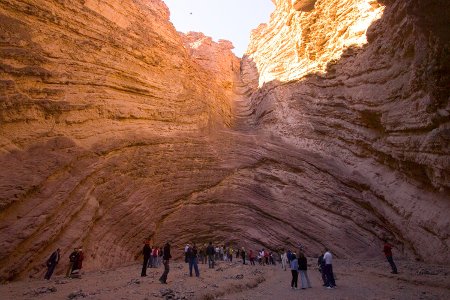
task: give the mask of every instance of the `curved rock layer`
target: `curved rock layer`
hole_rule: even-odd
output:
[[[253,123],[265,132],[270,132],[292,147],[320,155],[324,168],[315,174],[316,180],[309,177],[305,186],[299,185],[296,190],[302,203],[322,203],[320,214],[326,218],[336,217],[339,221],[333,224],[338,232],[326,232],[323,238],[333,240],[340,253],[362,252],[364,247],[373,245],[372,237],[390,237],[403,247],[405,254],[420,259],[449,262],[449,254],[450,171],[449,141],[450,133],[449,114],[449,42],[450,32],[444,21],[449,19],[449,6],[442,1],[432,1],[425,4],[420,1],[316,1],[314,10],[307,12],[298,11],[286,1],[277,1],[277,8],[269,23],[254,31],[247,55],[243,60],[244,81],[255,90],[250,100],[249,111],[253,112]],[[359,30],[352,29],[357,24],[367,24],[369,19],[374,22],[368,27],[356,26]],[[348,234],[342,224],[350,223]],[[321,225],[317,221],[308,230]],[[298,49],[305,49],[299,56]],[[263,83],[261,90],[255,88]],[[327,178],[332,173],[334,180]],[[305,213],[310,213],[308,204]],[[435,252],[444,254],[436,257]]]
[[[169,210],[188,194],[216,183],[223,174],[215,149],[209,145],[209,131],[227,127],[231,122],[231,105],[232,85],[223,86],[222,81],[232,82],[239,71],[226,70],[231,78],[219,76],[196,63],[184,46],[183,41],[170,22],[168,10],[162,1],[2,1],[0,5],[1,46],[0,150],[0,176],[1,278],[13,278],[41,265],[50,250],[58,246],[62,248],[64,258],[74,246],[83,245],[88,257],[87,269],[115,265],[134,259],[143,239],[153,235]],[[232,65],[232,56],[222,59]]]
[[[65,259],[74,246],[83,246],[88,270],[120,265],[138,258],[143,238],[151,238],[155,244],[173,242],[175,257],[185,242],[224,242],[247,247],[296,247],[301,241],[309,255],[318,253],[327,245],[339,257],[379,255],[380,238],[391,237],[406,257],[449,263],[449,122],[448,33],[441,14],[449,14],[440,0],[426,5],[416,1],[347,1],[318,1],[301,11],[293,1],[279,0],[270,22],[255,31],[239,75],[238,60],[230,53],[231,45],[225,41],[215,43],[198,32],[180,36],[172,26],[166,6],[160,0],[144,1],[33,1],[1,1],[0,6],[1,93],[0,130],[0,276],[4,281],[42,272],[43,263],[54,248],[61,247]]]

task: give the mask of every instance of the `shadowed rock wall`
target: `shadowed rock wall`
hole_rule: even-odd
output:
[[[244,78],[255,91],[250,98],[249,110],[254,112],[252,122],[265,132],[269,132],[294,148],[310,151],[321,157],[324,167],[295,188],[300,207],[298,219],[303,220],[319,207],[321,220],[299,225],[308,229],[324,227],[322,238],[334,243],[333,247],[338,253],[363,252],[369,253],[375,242],[368,237],[389,237],[402,247],[406,255],[427,260],[448,261],[450,200],[449,195],[450,174],[449,137],[449,28],[445,29],[444,20],[449,18],[449,7],[442,1],[421,2],[413,1],[316,1],[314,10],[300,13],[286,1],[277,1],[278,5],[269,22],[253,32],[252,40],[243,61]],[[359,25],[368,23],[368,17],[374,21],[367,29]],[[435,257],[436,251],[444,255]],[[356,25],[361,30],[350,29]],[[264,86],[256,90],[258,84]]]
[[[42,273],[43,263],[57,246],[63,249],[60,273],[73,247],[82,245],[86,254],[85,269],[112,267],[137,259],[145,237],[160,245],[170,240],[178,257],[185,242],[225,242],[247,247],[296,247],[300,241],[310,256],[329,246],[338,257],[380,255],[380,238],[391,237],[405,257],[448,262],[449,213],[448,92],[448,33],[439,16],[448,13],[437,0],[426,5],[415,1],[392,1],[381,3],[374,1],[316,1],[313,7],[297,11],[290,0],[279,1],[270,22],[255,31],[246,57],[241,60],[241,73],[226,41],[215,43],[200,34],[179,35],[168,20],[170,14],[162,1],[2,1],[0,5],[1,92],[0,97],[0,241],[0,273],[2,280]],[[345,29],[335,31],[339,24],[345,24]]]

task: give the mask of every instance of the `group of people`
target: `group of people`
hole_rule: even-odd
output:
[[[81,277],[81,273],[82,263],[84,259],[84,256],[83,251],[81,247],[77,247],[79,248],[74,248],[73,252],[70,254],[69,259],[69,265],[66,273],[66,277],[73,278],[79,278]]]
[[[241,258],[243,264],[246,264],[247,252],[244,247],[240,248],[235,251],[231,246],[227,247],[214,247],[210,241],[207,246],[205,245],[199,250],[195,243],[191,245],[188,243],[184,249],[185,258],[185,262],[189,264],[189,275],[192,276],[194,270],[196,278],[200,276],[198,265],[199,261],[204,264],[208,261],[209,268],[214,268],[216,260],[228,261],[232,262],[233,258],[233,253],[236,253],[236,258]],[[311,288],[311,284],[307,272],[307,259],[301,246],[298,255],[290,250],[282,252],[279,256],[282,269],[287,270],[288,265],[292,274],[291,286],[294,290],[298,288],[298,279],[300,274],[301,286],[302,289]],[[170,244],[167,242],[163,248],[150,246],[150,241],[145,240],[142,252],[144,258],[142,267],[141,276],[147,276],[146,271],[148,267],[159,267],[161,260],[164,266],[164,271],[159,280],[162,284],[166,284],[169,271],[169,262],[172,257],[170,251]],[[336,287],[335,276],[334,278],[332,263],[333,256],[329,250],[325,249],[324,253],[320,255],[317,262],[318,268],[322,276],[323,286],[332,289]],[[75,278],[79,278],[81,274],[80,272],[84,258],[83,249],[80,247],[74,249],[69,258],[69,265],[66,273],[66,277]],[[255,265],[255,257],[260,265],[275,265],[276,257],[272,252],[263,249],[259,251],[250,250],[248,254],[248,259],[251,265]],[[49,281],[60,259],[60,250],[59,248],[51,254],[46,263],[47,267],[47,271],[44,277]],[[393,260],[392,251],[392,245],[385,240],[384,241],[383,251],[392,269],[392,274],[398,274],[397,268]],[[254,253],[257,253],[256,258]]]
[[[210,241],[209,245],[204,244],[203,246],[199,248],[194,244],[193,245],[187,244],[184,249],[185,261],[187,263],[192,260],[192,250],[195,246],[196,259],[196,263],[206,264],[207,262],[210,268],[214,268],[215,261],[233,262],[233,256],[234,254],[236,259],[241,259],[243,264],[251,263],[249,265],[255,265],[255,261],[262,265],[276,265],[276,255],[272,252],[263,249],[259,251],[248,250],[248,253],[244,247],[238,248],[236,250],[231,246],[222,245],[224,246],[213,246]]]
[[[73,252],[69,256],[69,265],[66,273],[66,277],[75,278],[80,278],[81,274],[80,271],[82,267],[82,263],[84,259],[84,255],[81,247],[77,248],[74,248]],[[50,280],[53,273],[57,265],[60,260],[60,248],[59,248],[53,252],[46,262],[47,271],[44,277],[45,279]]]
[[[162,262],[164,266],[164,271],[159,280],[162,284],[166,284],[168,275],[170,269],[169,266],[169,262],[172,257],[170,251],[170,244],[166,243],[162,249],[157,247],[150,247],[150,241],[146,240],[142,251],[144,259],[141,273],[141,277],[147,276],[146,271],[149,266],[158,267],[158,260],[162,259]]]

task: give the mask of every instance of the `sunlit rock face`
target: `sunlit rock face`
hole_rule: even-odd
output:
[[[344,50],[352,46],[361,46],[367,42],[366,32],[370,24],[381,17],[385,7],[376,1],[368,0],[364,1],[360,0],[341,1],[337,0],[323,1],[292,1],[278,0],[276,10],[272,15],[269,23],[260,25],[257,29],[253,30],[250,44],[246,52],[248,56],[256,65],[259,75],[259,85],[275,80],[284,81],[295,80],[314,72],[324,72],[328,63],[332,63],[340,58]]]
[[[190,32],[186,34],[180,33],[187,48],[192,58],[200,65],[214,76],[217,83],[223,87],[225,91],[232,91],[234,84],[238,79],[240,71],[240,64],[239,60],[231,51],[234,47],[230,41],[224,40],[219,40],[218,42],[214,42],[211,37],[207,37],[203,33],[195,32]]]
[[[217,154],[209,145],[208,128],[226,128],[231,121],[230,83],[225,90],[210,69],[206,70],[193,60],[182,39],[169,21],[169,12],[163,1],[2,1],[0,5],[1,72],[0,79],[0,228],[0,277],[4,279],[25,276],[40,271],[49,253],[59,246],[63,252],[63,267],[72,248],[83,245],[87,258],[86,269],[112,266],[135,259],[144,238],[153,236],[169,208],[186,195],[216,182],[222,171],[216,171]],[[213,72],[222,74],[220,66]],[[164,242],[171,233],[163,231],[165,235]],[[224,73],[231,72],[228,65]]]
[[[230,243],[252,249],[304,246],[310,256],[329,246],[337,257],[380,256],[380,238],[389,237],[398,247],[397,256],[449,263],[449,207],[448,98],[448,33],[444,24],[449,12],[441,1],[343,1],[276,1],[277,7],[269,23],[255,30],[246,55],[240,62],[231,54],[232,45],[226,41],[214,42],[200,33],[178,34],[169,20],[169,12],[162,1],[93,1],[4,1],[0,4],[1,93],[0,97],[0,276],[3,280],[42,275],[45,260],[56,247],[62,248],[62,260],[56,271],[62,274],[72,247],[84,246],[86,270],[112,267],[133,261],[139,256],[144,238],[150,238],[156,246],[171,241],[174,257],[180,257],[184,243]]]
[[[319,228],[324,231],[318,236],[321,241],[334,243],[333,247],[339,254],[372,249],[378,239],[371,240],[367,237],[392,236],[408,255],[424,260],[449,261],[449,215],[450,209],[449,186],[450,182],[449,129],[449,31],[442,21],[449,18],[449,8],[441,1],[424,2],[416,1],[318,1],[310,12],[297,11],[290,1],[277,1],[277,7],[268,24],[264,24],[254,31],[247,55],[243,60],[244,79],[253,87],[250,109],[255,112],[253,122],[264,132],[268,132],[296,149],[309,151],[319,156],[322,163],[313,174],[296,174],[296,184],[285,182],[289,190],[284,196],[298,200],[298,225],[310,232]],[[303,153],[297,156],[307,158]]]

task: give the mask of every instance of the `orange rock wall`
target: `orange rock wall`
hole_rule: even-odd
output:
[[[252,249],[263,247],[274,250],[303,244],[308,255],[316,255],[327,245],[337,257],[380,256],[381,237],[389,237],[397,247],[396,256],[448,263],[449,210],[448,95],[448,34],[444,22],[449,10],[437,0],[426,5],[419,1],[314,1],[306,9],[295,1],[279,0],[269,23],[254,30],[247,54],[240,62],[231,52],[232,45],[226,41],[214,42],[200,33],[178,34],[169,20],[169,12],[162,1],[110,1],[102,0],[68,1],[8,0],[0,2],[0,167],[0,277],[5,280],[42,275],[45,260],[56,247],[61,247],[63,260],[56,271],[63,274],[71,248],[82,245],[86,256],[84,269],[99,269],[121,265],[139,258],[144,237],[159,245],[171,241],[175,258],[182,255],[182,246],[188,242],[230,243]]]

